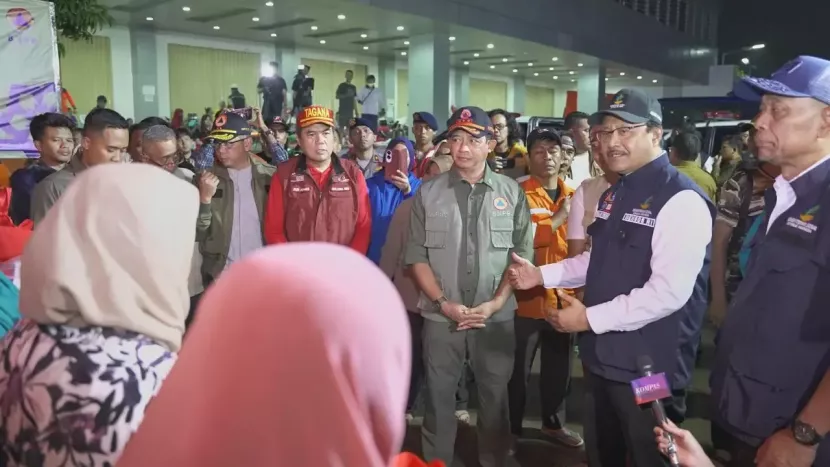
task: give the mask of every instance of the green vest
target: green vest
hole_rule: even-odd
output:
[[[511,261],[510,252],[513,247],[514,217],[517,202],[520,198],[521,188],[513,179],[487,170],[485,183],[491,188],[486,191],[477,225],[478,243],[467,251],[463,239],[463,223],[453,184],[459,183],[458,176],[451,171],[440,175],[422,185],[419,192],[424,205],[426,240],[424,245],[427,249],[430,267],[445,296],[452,302],[463,303],[462,293],[459,283],[459,266],[465,257],[468,264],[479,263],[479,270],[473,306],[491,300],[501,281],[503,273]],[[422,292],[418,306],[424,318],[436,321],[449,321]],[[504,321],[513,319],[518,304],[512,294],[501,310],[491,316],[490,321]],[[527,209],[526,205],[518,209]]]

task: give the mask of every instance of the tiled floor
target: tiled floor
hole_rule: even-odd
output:
[[[584,460],[584,452],[577,450],[555,446],[539,439],[538,435],[541,424],[539,417],[538,362],[537,358],[531,381],[525,423],[526,432],[529,439],[521,439],[513,467],[566,467],[577,465]],[[704,334],[704,352],[700,364],[696,370],[687,401],[688,407],[688,419],[683,428],[690,429],[706,448],[710,442],[707,409],[709,402],[708,379],[709,374],[708,367],[713,353],[712,332],[707,330]],[[474,427],[460,427],[456,447],[456,462],[450,467],[476,467],[476,440]],[[580,417],[583,388],[581,365],[575,364],[571,392],[567,401],[568,426],[577,431],[582,432]],[[409,428],[404,446],[406,450],[420,453],[420,426],[416,424]],[[475,391],[471,395],[471,405],[475,404]],[[471,411],[475,418],[474,406]],[[420,423],[420,417],[415,420]]]

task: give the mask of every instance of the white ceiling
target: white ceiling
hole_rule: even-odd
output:
[[[210,37],[269,43],[353,54],[366,54],[405,60],[408,37],[435,32],[437,26],[448,32],[451,41],[451,64],[455,67],[467,67],[472,71],[513,76],[523,76],[531,80],[576,86],[581,70],[600,65],[596,58],[457,25],[437,25],[431,19],[340,0],[249,0],[238,0],[231,3],[220,0],[101,0],[111,11],[118,24],[182,32]],[[661,86],[669,79],[659,74],[605,61],[609,88]]]

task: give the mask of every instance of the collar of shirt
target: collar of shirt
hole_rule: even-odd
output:
[[[484,173],[480,182],[483,183],[491,188],[495,187],[493,179],[493,173],[488,164],[485,163]],[[454,184],[462,182],[468,183],[460,175],[455,168],[450,170],[450,183]]]
[[[798,192],[803,190],[802,186],[809,185],[812,178],[810,175],[819,175],[821,177],[825,173],[818,174],[815,169],[830,160],[830,155],[827,155],[812,165],[792,179],[788,181],[781,175],[777,176],[773,185],[778,201],[789,199],[795,200]],[[799,181],[807,182],[805,183],[796,183]]]

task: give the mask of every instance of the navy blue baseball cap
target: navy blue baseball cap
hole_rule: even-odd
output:
[[[830,61],[812,56],[799,56],[776,71],[769,78],[745,77],[735,84],[733,91],[737,97],[748,100],[759,100],[763,94],[768,94],[796,98],[812,98],[830,106]]]
[[[438,131],[438,125],[437,120],[433,114],[426,112],[417,112],[413,114],[413,124],[418,123],[424,123],[434,131]]]
[[[561,147],[562,143],[561,136],[557,132],[552,129],[544,127],[537,127],[527,136],[527,149],[531,150],[534,144],[539,141],[552,141]]]
[[[366,119],[362,118],[355,118],[350,121],[349,126],[350,130],[360,126],[364,126],[370,129],[373,133],[377,133],[377,129],[373,123]]]
[[[469,106],[457,109],[447,121],[448,134],[458,129],[463,129],[475,137],[479,137],[487,135],[492,135],[494,131],[492,125],[491,119],[485,111],[478,107]]]
[[[649,94],[636,89],[620,89],[613,97],[602,109],[592,115],[589,119],[590,126],[597,125],[601,123],[604,116],[609,115],[620,119],[628,123],[635,124],[655,123],[662,126],[663,117],[661,105],[658,100]]]

